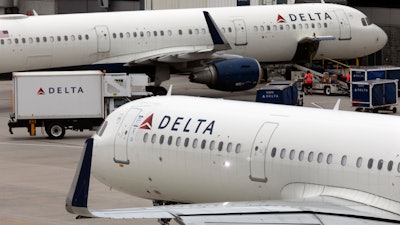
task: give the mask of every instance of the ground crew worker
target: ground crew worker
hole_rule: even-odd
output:
[[[312,73],[309,71],[308,70],[305,76],[305,82],[304,80],[305,88],[305,94],[308,95],[306,94],[311,94],[312,96],[312,91],[313,77]]]

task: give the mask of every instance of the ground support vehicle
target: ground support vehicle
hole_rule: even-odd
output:
[[[147,76],[142,74],[135,75],[119,74],[104,74],[100,71],[42,71],[38,72],[17,72],[13,73],[13,111],[10,115],[10,119],[8,123],[10,133],[13,134],[12,128],[26,127],[30,135],[35,136],[37,127],[42,127],[49,137],[53,139],[60,139],[64,137],[66,129],[82,131],[86,129],[93,130],[100,126],[106,116],[114,110],[115,108],[129,100],[129,98],[146,96],[152,94],[145,91],[147,85],[149,80]]]
[[[368,112],[372,112],[376,113],[381,110],[388,111],[397,112],[396,104],[397,106],[397,99],[398,80],[379,80],[374,80],[355,82],[351,83],[351,101],[352,107],[356,107],[356,111]]]

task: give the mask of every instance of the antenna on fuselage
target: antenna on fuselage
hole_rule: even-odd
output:
[[[172,83],[169,87],[168,91],[166,95],[167,96],[171,96],[172,94],[172,85],[173,87]]]

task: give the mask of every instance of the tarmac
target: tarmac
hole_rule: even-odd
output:
[[[90,137],[94,131],[77,132],[73,131],[67,131],[64,139],[58,140],[50,140],[42,129],[38,129],[36,137],[30,137],[25,128],[15,128],[13,136],[9,133],[7,123],[11,111],[12,81],[0,81],[0,193],[0,225],[43,225],[66,224],[76,225],[105,224],[159,224],[153,219],[127,220],[93,219],[84,219],[76,220],[74,215],[68,213],[65,209],[65,200],[71,184],[83,147],[85,139]],[[111,190],[96,180],[92,178],[89,195],[89,208],[97,209],[112,208],[139,207],[152,206],[151,201],[130,196]],[[255,101],[256,89],[233,93],[210,90],[204,85],[190,83],[186,76],[172,76],[171,80],[162,84],[167,88],[170,84],[174,84],[172,94],[210,97],[215,98],[233,99],[243,101]],[[333,108],[338,99],[341,99],[341,110],[355,111],[350,104],[349,96],[327,96],[315,94],[304,96],[304,107],[312,107]]]

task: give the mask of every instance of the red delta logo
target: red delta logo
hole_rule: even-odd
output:
[[[277,22],[280,23],[286,23],[286,21],[279,13],[277,17]]]
[[[37,92],[37,95],[45,95],[45,93],[43,89],[44,88],[40,88]]]
[[[141,123],[140,128],[141,129],[146,129],[151,130],[152,126],[153,114],[152,114],[148,117]]]

